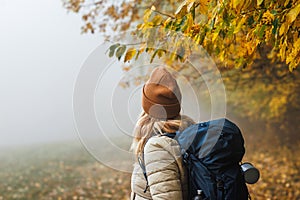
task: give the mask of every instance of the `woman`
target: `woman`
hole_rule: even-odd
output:
[[[149,79],[143,88],[142,99],[142,103],[143,111],[136,125],[134,133],[134,139],[132,144],[132,148],[136,155],[137,162],[135,163],[131,181],[131,186],[132,190],[131,197],[132,200],[142,200],[147,199],[160,200],[164,199],[177,200],[188,199],[187,176],[182,161],[180,148],[176,140],[172,139],[172,135],[175,136],[175,132],[183,130],[195,122],[188,117],[180,115],[181,105],[180,107],[181,97],[181,93],[176,81],[168,71],[164,67],[159,67],[154,69]]]

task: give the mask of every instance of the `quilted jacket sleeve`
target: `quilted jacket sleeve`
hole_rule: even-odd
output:
[[[163,137],[152,137],[146,144],[144,151],[145,164],[147,173],[151,196],[153,200],[182,200],[182,187],[181,185],[179,169],[177,161],[177,156],[181,157],[180,156],[180,150],[178,146],[175,141],[169,138]]]

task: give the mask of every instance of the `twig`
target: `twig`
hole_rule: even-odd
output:
[[[159,13],[159,14],[170,17],[170,18],[175,19],[175,16],[169,14],[156,10],[152,11],[158,13]]]

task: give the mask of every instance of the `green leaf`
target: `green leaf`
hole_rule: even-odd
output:
[[[118,43],[116,44],[115,44],[109,47],[109,57],[112,57],[114,54],[116,48],[120,46],[120,44]]]
[[[151,47],[146,47],[145,52],[149,53],[153,51],[155,49]]]
[[[156,49],[151,57],[150,62],[151,63],[152,63],[155,57],[159,50],[160,49]]]
[[[272,33],[273,34],[275,35],[277,31],[279,22],[279,19],[277,18],[272,22],[273,26]]]
[[[260,39],[262,39],[264,34],[265,28],[266,30],[266,25],[265,24],[263,25],[262,26],[259,31],[259,34],[258,35]]]
[[[137,60],[141,52],[139,50],[136,55],[135,60]]]
[[[206,36],[206,30],[200,34],[199,44],[202,45],[204,40]]]
[[[188,23],[186,23],[187,21],[187,16],[185,15],[182,19],[182,20],[179,25],[182,32],[183,31],[184,32],[187,28],[188,27]]]
[[[215,18],[213,18],[210,25],[210,30],[212,30],[214,26],[215,22]]]
[[[172,25],[173,25],[173,21],[170,21],[166,24],[165,29],[171,29]]]
[[[272,11],[271,9],[271,14],[276,15],[279,13],[277,11],[273,9]]]
[[[122,56],[125,52],[126,51],[126,47],[127,46],[123,45],[119,47],[116,52],[116,56],[118,59],[119,60],[120,60]]]
[[[252,26],[250,25],[254,24],[255,20],[254,22],[254,17],[252,16],[250,16],[247,21],[248,26]]]
[[[191,15],[192,13],[193,20],[195,20],[195,6],[193,6],[191,10]]]
[[[261,10],[259,11],[259,15],[257,21],[258,22],[260,22],[264,13],[265,12]]]
[[[179,25],[182,26],[184,25],[187,19],[187,18],[186,14],[182,19]]]
[[[183,19],[179,21],[179,20],[180,19],[176,20],[175,25],[174,23],[175,31],[180,31],[181,29],[181,24],[183,24]]]

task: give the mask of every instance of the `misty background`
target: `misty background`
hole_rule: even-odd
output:
[[[20,145],[52,142],[78,139],[73,113],[72,102],[73,92],[76,79],[83,65],[87,64],[95,68],[104,68],[112,61],[104,53],[109,46],[103,46],[104,39],[98,34],[81,34],[81,21],[80,16],[73,13],[69,13],[63,8],[60,0],[53,1],[47,0],[10,1],[0,0],[0,22],[1,26],[0,39],[0,52],[1,56],[0,63],[1,70],[0,77],[0,91],[1,98],[0,113],[0,146]],[[95,91],[96,103],[95,107],[99,125],[105,130],[105,134],[120,134],[131,135],[137,116],[141,112],[140,103],[140,96],[141,86],[127,89],[118,86],[124,75],[122,71],[121,63],[114,62]],[[191,105],[197,105],[188,88],[184,88],[187,84],[181,84],[182,92],[187,91],[183,98],[183,112],[197,119],[200,112]],[[207,119],[202,112],[202,119]]]
[[[61,0],[29,0],[25,1],[19,0],[14,1],[0,0],[0,22],[1,26],[0,37],[0,97],[1,101],[0,106],[0,146],[36,143],[63,140],[76,139],[77,137],[74,126],[72,108],[72,96],[74,83],[81,66],[84,61],[92,50],[96,48],[102,41],[101,35],[82,35],[80,32],[81,21],[79,16],[72,13],[68,13],[62,6]]]

